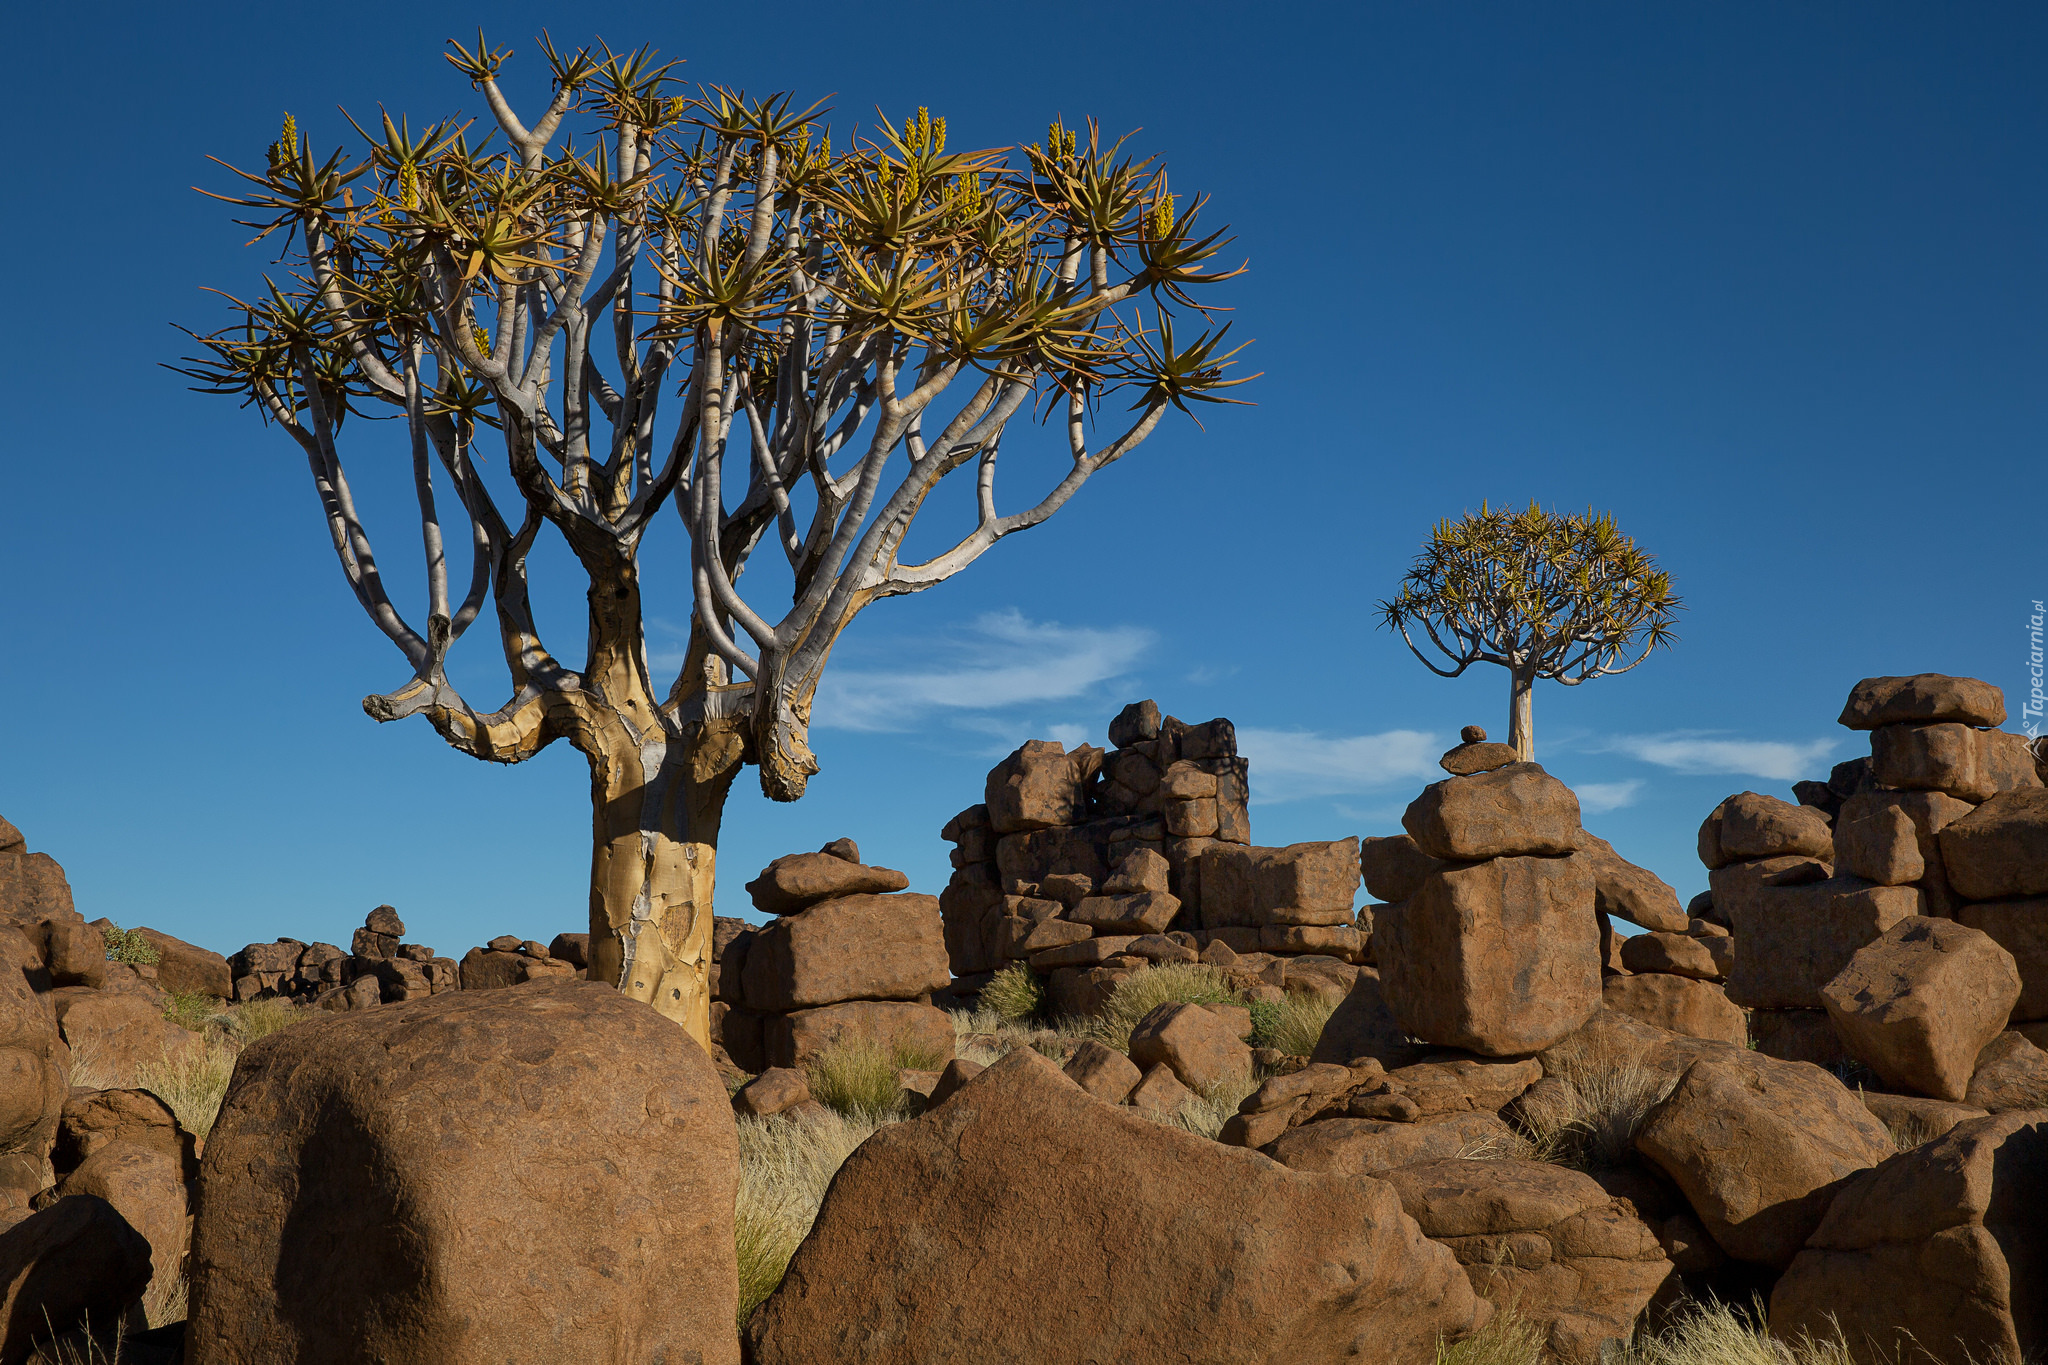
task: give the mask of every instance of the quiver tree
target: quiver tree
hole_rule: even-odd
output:
[[[1160,166],[1054,124],[1045,144],[1004,151],[949,151],[946,123],[925,113],[836,149],[816,110],[715,88],[685,97],[650,52],[560,51],[542,39],[554,94],[532,123],[515,113],[497,78],[509,54],[479,41],[448,59],[484,95],[495,130],[450,118],[418,131],[386,115],[360,155],[317,156],[291,121],[233,203],[262,238],[281,242],[288,280],[271,282],[181,368],[205,391],[239,396],[304,451],[342,573],[360,605],[406,659],[408,681],[362,704],[380,722],[419,714],[464,754],[514,764],[561,738],[587,756],[592,788],[591,971],[707,1037],[706,973],[720,814],[734,776],[752,762],[769,798],[795,801],[818,766],[807,740],[813,697],[835,640],[866,605],[945,582],[1006,536],[1036,526],[1151,434],[1168,409],[1228,400],[1222,330],[1176,341],[1171,310],[1207,315],[1198,293],[1238,272],[1210,269],[1223,239],[1196,230],[1200,200],[1178,207]],[[342,457],[406,459],[363,424],[380,415],[404,433],[425,555],[424,613],[403,612],[381,572]],[[663,687],[650,673],[643,627],[642,543],[671,503],[689,539],[688,580],[689,634],[681,671]],[[528,553],[543,532],[559,535],[588,580],[587,655],[574,666],[541,638],[528,602]],[[1017,510],[999,511],[998,462],[1018,416],[1056,418],[1066,446]],[[449,683],[448,651],[488,611],[510,674],[510,698],[481,712]],[[915,560],[903,553],[914,519],[949,475],[973,483],[963,522]],[[1106,440],[1096,433],[1099,400],[1120,389],[1135,399]],[[451,582],[450,550],[467,538],[467,583]],[[741,577],[764,542],[778,572]]]
[[[1673,641],[1670,624],[1682,604],[1672,591],[1670,576],[1605,514],[1551,515],[1532,503],[1525,512],[1482,510],[1456,521],[1440,521],[1392,600],[1378,603],[1384,626],[1397,630],[1418,658],[1442,677],[1457,677],[1475,662],[1507,668],[1510,682],[1509,742],[1524,761],[1533,759],[1533,684],[1541,678],[1569,685],[1634,668],[1656,647]],[[1439,664],[1417,639],[1419,633],[1446,662]]]

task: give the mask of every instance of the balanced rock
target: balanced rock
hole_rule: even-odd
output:
[[[602,984],[568,980],[505,991],[447,993],[274,1033],[244,1050],[204,1156],[193,1246],[189,1338],[192,1365],[380,1360],[438,1365],[544,1359],[735,1362],[736,1279],[732,1216],[739,1162],[728,1097],[708,1057],[671,1022]]]
[[[1503,857],[1435,872],[1406,904],[1382,908],[1374,930],[1386,1004],[1407,1033],[1430,1042],[1492,1056],[1527,1054],[1545,1048],[1578,1028],[1599,1007],[1601,987],[1600,933],[1593,913],[1594,879],[1589,865],[1576,857]],[[1496,774],[1451,783],[1492,781]]]
[[[2007,714],[2001,689],[1976,679],[1935,674],[1866,678],[1854,685],[1838,722],[1850,729],[1867,730],[1905,722],[1953,722],[1971,726],[2002,726]]]
[[[1404,812],[1402,824],[1423,853],[1444,861],[1465,861],[1531,855],[1561,855],[1575,852],[1580,824],[1579,804],[1571,790],[1535,763],[1518,763],[1470,777],[1455,777],[1428,786]]]
[[[775,920],[755,932],[743,968],[745,998],[750,1009],[783,1011],[858,999],[912,999],[947,986],[951,979],[937,899],[930,895],[906,893],[890,895],[860,894],[825,901]]]
[[[2048,1197],[2048,1114],[2034,1112],[1995,1115],[1958,1124],[1942,1137],[1899,1154],[1848,1180],[1771,1295],[1770,1326],[1774,1337],[1844,1335],[1857,1365],[1916,1356],[1944,1360],[2033,1360],[2048,1355]]]
[[[1581,829],[1576,837],[1578,855],[1589,863],[1595,876],[1595,906],[1600,912],[1626,920],[1651,931],[1684,932],[1688,920],[1674,889],[1656,875],[1621,858],[1608,842]]]
[[[1635,1150],[1678,1185],[1714,1240],[1732,1257],[1779,1269],[1788,1266],[1822,1218],[1841,1180],[1882,1160],[1893,1150],[1885,1129],[1837,1078],[1809,1064],[1781,1062],[1731,1046],[1690,1064],[1672,1093],[1651,1111],[1634,1138]]]
[[[1855,953],[1847,965],[1820,993],[1836,1030],[1848,1050],[1892,1086],[1951,1102],[1964,1099],[1981,1050],[2004,1029],[2020,990],[2020,979],[2012,956],[1984,933],[1948,920],[1913,915]]]
[[[1472,775],[1495,770],[1519,761],[1519,753],[1511,746],[1499,743],[1481,741],[1461,743],[1441,756],[1439,766],[1453,775]]]
[[[1617,1199],[1587,1174],[1539,1161],[1448,1159],[1407,1165],[1385,1175],[1427,1237],[1451,1248],[1479,1294],[1501,1308],[1512,1310],[1543,1334],[1549,1356],[1568,1365],[1597,1365],[1616,1343],[1631,1339],[1638,1317],[1673,1275],[1673,1267],[1655,1235],[1625,1199]]]
[[[1832,831],[1827,821],[1812,808],[1794,805],[1767,795],[1746,791],[1727,798],[1710,814],[1700,833],[1701,858],[1712,870],[1733,861],[1795,856],[1831,858],[1833,853]],[[1709,856],[1709,843],[1715,851]]]
[[[1094,1100],[1033,1050],[1009,1053],[920,1119],[884,1127],[846,1160],[779,1289],[747,1325],[752,1358],[761,1365],[865,1365],[942,1359],[966,1365],[1096,1361],[1138,1365],[1421,1358],[1478,1325],[1486,1313],[1450,1253],[1425,1239],[1383,1183],[1285,1171],[1255,1153],[1212,1142]]]
[[[1950,723],[1886,725],[1872,733],[1872,771],[1877,784],[1888,788],[1941,791],[1965,801],[1982,802],[2003,791],[2043,788],[2025,737]]]
[[[823,901],[846,896],[899,892],[907,888],[910,880],[904,873],[892,869],[866,866],[846,859],[830,851],[786,855],[772,860],[757,878],[746,887],[756,908],[769,915],[791,915]]]

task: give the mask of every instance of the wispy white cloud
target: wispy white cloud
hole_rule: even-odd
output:
[[[1366,792],[1391,783],[1435,780],[1444,776],[1436,761],[1447,746],[1440,737],[1418,731],[1401,729],[1366,735],[1334,736],[1309,731],[1242,728],[1237,731],[1239,751],[1249,759],[1253,801],[1267,803]]]
[[[1838,741],[1823,739],[1803,743],[1723,738],[1715,731],[1675,731],[1653,735],[1618,736],[1597,747],[1603,751],[1624,753],[1638,760],[1688,775],[1739,774],[1790,782],[1815,775]]]
[[[1582,811],[1589,813],[1602,813],[1632,805],[1639,790],[1644,784],[1641,779],[1607,783],[1585,783],[1574,789]]]
[[[1155,641],[1152,631],[1136,626],[1083,627],[1033,621],[1014,610],[982,615],[965,627],[917,641],[899,652],[909,656],[904,667],[892,669],[828,668],[820,687],[813,723],[819,727],[883,732],[912,730],[936,712],[958,712],[958,719],[973,724],[971,713],[1078,698],[1100,685],[1126,674]],[[1081,739],[1078,727],[1059,727]]]

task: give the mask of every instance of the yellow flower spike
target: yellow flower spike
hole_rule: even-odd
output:
[[[401,204],[408,211],[417,211],[420,206],[417,165],[409,160],[402,164],[400,176]]]
[[[480,325],[472,324],[471,331],[473,343],[479,352],[486,355],[490,354],[492,349],[491,342],[488,334]]]
[[[287,110],[283,118],[282,130],[279,141],[287,154],[296,155],[298,148],[298,136],[294,116]]]

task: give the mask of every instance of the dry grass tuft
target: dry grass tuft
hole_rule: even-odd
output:
[[[1241,1003],[1227,976],[1207,964],[1171,963],[1136,971],[1116,984],[1100,1015],[1085,1022],[1085,1034],[1121,1051],[1128,1051],[1130,1031],[1152,1010],[1167,1003]]]
[[[1554,1055],[1552,1077],[1563,1083],[1559,1101],[1523,1115],[1524,1131],[1544,1159],[1585,1171],[1622,1165],[1632,1159],[1632,1140],[1651,1110],[1674,1089],[1678,1075],[1646,1066],[1641,1052],[1610,1044],[1563,1047]]]
[[[899,1070],[937,1070],[946,1060],[940,1051],[903,1038],[888,1048],[867,1040],[844,1040],[823,1050],[805,1066],[812,1097],[849,1119],[876,1123],[906,1116]]]
[[[202,1140],[209,1134],[216,1120],[234,1070],[237,1051],[219,1039],[210,1037],[202,1043],[167,1054],[162,1061],[137,1067],[137,1085],[154,1093],[171,1107],[180,1125]]]
[[[979,994],[979,1006],[1005,1021],[1014,1024],[1036,1017],[1043,1009],[1045,1002],[1045,985],[1024,963],[1014,963],[996,972]]]
[[[735,1219],[740,1288],[738,1322],[742,1327],[755,1308],[779,1286],[790,1259],[813,1224],[826,1191],[844,1160],[882,1124],[833,1114],[799,1119],[739,1117],[738,1128],[741,1167]]]
[[[254,1041],[304,1020],[310,1012],[292,1001],[281,997],[270,997],[232,1006],[225,1015],[231,1022],[225,1027],[245,1043]]]
[[[1478,1331],[1455,1343],[1438,1342],[1434,1365],[1543,1365],[1546,1333],[1538,1326],[1522,1318],[1511,1309],[1504,1308],[1496,1311],[1486,1325]]]
[[[1312,1054],[1337,1003],[1311,992],[1291,991],[1279,1002],[1252,1005],[1254,1031],[1251,1041],[1253,1046],[1274,1048],[1287,1055],[1305,1057]]]
[[[1511,1128],[1506,1131],[1487,1134],[1464,1144],[1456,1153],[1458,1159],[1554,1161],[1554,1151],[1524,1134]]]
[[[167,1020],[193,1032],[202,1032],[211,1024],[224,1022],[219,1001],[205,992],[190,990],[169,992],[164,1007],[164,1014]]]
[[[69,1049],[68,1083],[71,1088],[94,1090],[115,1088],[119,1079],[101,1049],[92,1041],[83,1041]]]
[[[1773,1340],[1761,1329],[1762,1306],[1747,1312],[1717,1302],[1690,1305],[1664,1332],[1636,1337],[1612,1356],[1613,1365],[1851,1365],[1852,1357],[1839,1335],[1822,1341],[1805,1340],[1789,1343]],[[1545,1333],[1509,1308],[1498,1311],[1484,1328],[1459,1342],[1439,1344],[1434,1365],[1545,1365]]]
[[[1161,1114],[1151,1110],[1135,1109],[1129,1111],[1166,1126],[1178,1128],[1212,1140],[1216,1139],[1222,1126],[1238,1109],[1243,1100],[1253,1092],[1264,1079],[1263,1075],[1249,1074],[1244,1077],[1219,1084],[1197,1092],[1173,1114]]]

